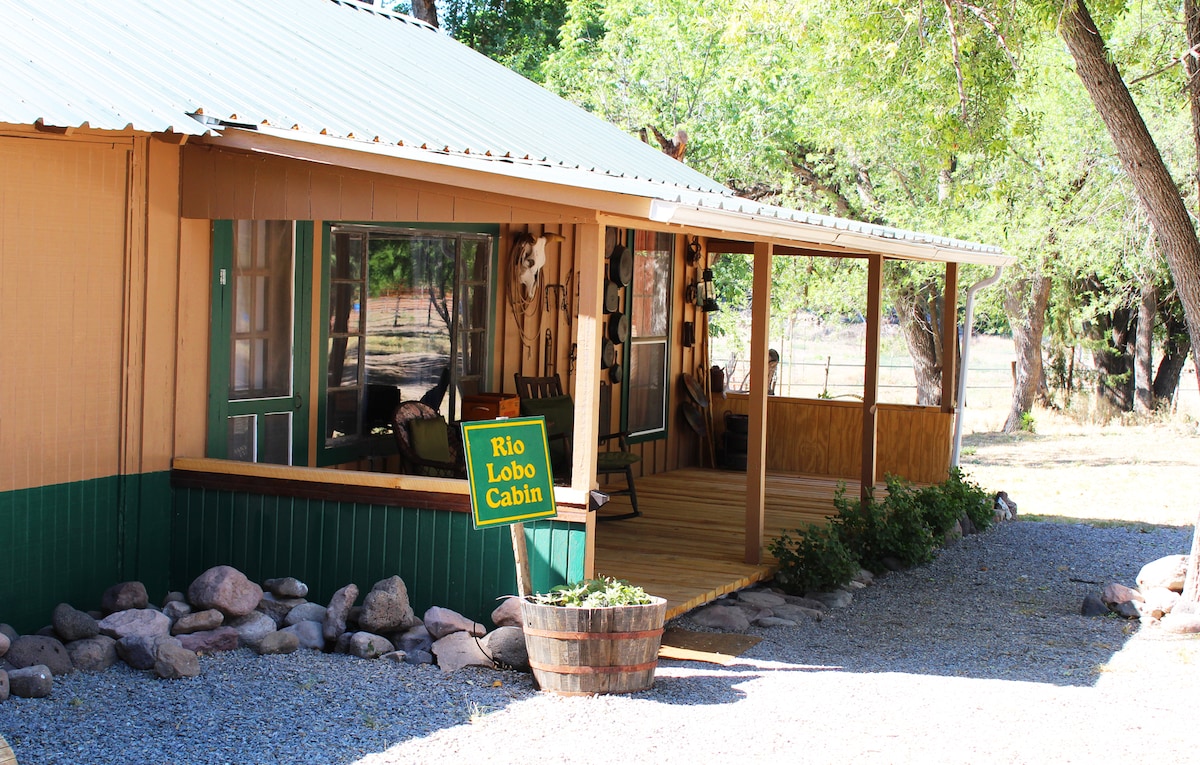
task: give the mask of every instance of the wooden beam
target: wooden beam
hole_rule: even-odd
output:
[[[769,330],[773,244],[759,242],[754,245],[753,271],[752,322],[750,349],[750,376],[749,427],[747,453],[747,487],[745,513],[745,561],[749,564],[759,564],[762,560],[766,491],[765,477],[766,465],[766,433]]]
[[[866,354],[864,371],[861,485],[860,498],[865,502],[876,482],[878,394],[878,386],[882,293],[882,255],[874,254],[869,259],[869,268],[866,321]]]
[[[957,309],[958,263],[946,263],[942,324],[942,360],[941,411],[948,414],[953,413],[955,406],[955,393],[957,374]]]
[[[594,224],[583,224],[575,227],[575,262],[578,268],[579,299],[577,333],[577,363],[574,393],[574,430],[572,442],[572,489],[585,494],[596,486],[596,466],[599,426],[599,387],[601,375],[601,335],[604,323],[603,298],[605,280],[604,241],[604,227]]]

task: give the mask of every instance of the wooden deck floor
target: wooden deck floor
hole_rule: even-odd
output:
[[[756,566],[744,563],[745,473],[693,468],[638,479],[636,485],[642,517],[598,524],[596,536],[596,573],[628,580],[668,600],[668,619],[724,595],[773,576],[775,564],[764,548],[764,563]],[[839,481],[820,477],[768,474],[764,540],[769,541],[782,531],[824,521],[833,511],[833,497]],[[629,511],[628,497],[617,496],[600,515]],[[858,496],[858,481],[846,481],[848,495]]]

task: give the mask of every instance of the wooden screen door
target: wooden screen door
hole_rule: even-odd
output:
[[[210,392],[209,454],[214,457],[285,465],[306,463],[308,426],[307,373],[303,321],[296,310],[304,289],[297,263],[303,261],[306,240],[311,244],[311,226],[304,230],[292,221],[222,221],[214,226],[214,262],[217,270],[214,291],[212,375]]]

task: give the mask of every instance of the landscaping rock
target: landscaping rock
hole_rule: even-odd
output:
[[[10,641],[15,639],[19,635],[13,627],[6,623],[0,623],[0,633],[8,637]]]
[[[761,617],[753,621],[753,625],[766,628],[771,627],[794,627],[799,626],[797,622],[787,619],[771,616],[766,617]]]
[[[144,584],[136,581],[117,583],[109,588],[101,596],[101,610],[107,614],[130,609],[146,609],[149,603],[147,591]]]
[[[6,701],[10,696],[9,676],[6,670],[0,669],[0,702]]]
[[[964,535],[964,531],[960,522],[956,521],[954,525],[943,534],[942,543],[943,547],[950,547],[961,541]]]
[[[529,662],[526,644],[523,630],[519,627],[513,626],[502,626],[487,634],[482,640],[484,652],[492,658],[494,663],[520,671],[530,671]]]
[[[1137,576],[1136,581],[1138,589],[1144,592],[1157,587],[1162,587],[1177,592],[1182,593],[1188,559],[1188,555],[1173,555],[1160,558],[1144,565]]]
[[[765,608],[772,608],[775,606],[786,604],[786,601],[783,596],[763,590],[743,590],[737,593],[737,597],[739,601],[755,606]]]
[[[158,677],[165,679],[176,679],[197,676],[201,673],[197,653],[183,647],[176,641],[167,639],[160,643],[153,666],[153,670]]]
[[[166,644],[181,645],[177,639],[167,635],[148,636],[136,635],[129,635],[116,641],[116,651],[121,660],[134,669],[145,670],[154,669],[160,647]]]
[[[236,618],[229,622],[229,626],[233,627],[237,632],[240,645],[257,650],[264,637],[278,630],[277,626],[273,619],[261,612],[253,611],[247,615]]]
[[[521,611],[520,598],[516,596],[507,596],[502,599],[499,606],[491,613],[491,621],[497,627],[504,627],[509,626],[523,628],[524,624]]]
[[[111,614],[100,621],[99,626],[101,633],[118,640],[129,635],[138,635],[149,637],[168,634],[170,629],[170,619],[161,612],[150,609],[130,609]]]
[[[358,596],[358,586],[352,583],[337,590],[333,595],[327,607],[326,615],[323,624],[324,637],[328,642],[336,641],[346,630],[347,615]]]
[[[162,604],[164,611],[168,605],[173,602],[186,603],[186,596],[184,593],[177,591],[170,591],[164,598]]]
[[[964,536],[970,535],[978,533],[978,529],[968,515],[964,515],[959,518],[958,522]]]
[[[73,607],[66,603],[60,603],[55,608],[52,615],[52,624],[57,635],[65,642],[69,642],[93,637],[99,634],[99,627],[97,622],[92,616]]]
[[[326,607],[317,603],[306,602],[296,606],[290,610],[284,620],[284,624],[288,626],[292,626],[305,621],[314,621],[323,624],[327,611]]]
[[[1132,601],[1126,601],[1114,605],[1110,607],[1111,612],[1122,618],[1133,620],[1140,618],[1141,614],[1137,604]]]
[[[822,621],[826,613],[822,610],[786,603],[771,609],[773,616],[779,618],[791,621],[797,623],[808,620]]]
[[[179,636],[178,640],[182,646],[199,654],[210,654],[238,649],[240,642],[238,631],[233,627],[226,625],[210,631],[200,632]]]
[[[224,615],[218,609],[209,609],[185,615],[179,618],[171,628],[171,634],[178,636],[203,631],[213,630],[222,625],[224,621]]]
[[[464,631],[456,631],[434,642],[432,648],[432,653],[436,658],[438,666],[445,672],[451,672],[466,666],[473,666],[492,667],[493,663],[489,657],[484,653],[475,637]]]
[[[308,586],[293,577],[284,577],[282,578],[274,578],[266,580],[263,584],[264,589],[270,592],[279,598],[296,599],[306,598],[308,594],[309,590]]]
[[[483,626],[448,608],[433,606],[426,611],[422,621],[434,641],[454,632],[466,632],[476,637],[480,637],[487,633]]]
[[[1162,619],[1161,626],[1164,631],[1174,634],[1200,634],[1200,614],[1171,612]]]
[[[829,607],[824,603],[816,599],[800,596],[788,595],[784,595],[785,601],[789,604],[815,610],[825,610]]]
[[[259,585],[251,581],[241,572],[231,566],[217,566],[207,570],[193,581],[188,590],[188,599],[194,607],[203,609],[214,608],[221,611],[228,617],[238,617],[250,614],[256,608],[264,593]]]
[[[1081,615],[1091,617],[1108,615],[1109,609],[1100,596],[1094,593],[1089,593],[1084,598],[1080,610]]]
[[[852,580],[858,582],[868,585],[873,584],[875,577],[873,573],[866,569],[860,567],[857,573]]]
[[[168,601],[163,607],[162,612],[174,623],[181,618],[193,612],[192,606],[182,601]]]
[[[379,635],[363,631],[352,633],[347,648],[347,653],[365,659],[375,659],[385,654],[395,650],[395,646],[385,638]]]
[[[430,652],[433,640],[431,635],[423,624],[419,624],[398,635],[393,641],[397,648],[410,655],[420,651]]]
[[[421,650],[410,653],[406,653],[405,658],[405,662],[412,665],[429,665],[435,663],[435,658],[431,650]]]
[[[283,625],[292,609],[308,602],[300,598],[280,598],[269,592],[264,595],[255,609],[268,615],[279,625]]]
[[[260,642],[256,649],[258,655],[277,655],[294,653],[300,646],[299,636],[293,632],[281,631],[275,631],[265,636]]]
[[[12,666],[19,669],[42,665],[47,667],[54,675],[68,674],[74,669],[65,646],[56,638],[37,635],[23,635],[12,641],[11,646],[5,658]]]
[[[51,694],[53,687],[53,675],[49,668],[43,665],[37,665],[30,667],[16,669],[8,672],[9,690],[12,696],[23,698],[45,698]]]
[[[1161,587],[1148,589],[1144,595],[1144,602],[1139,606],[1142,614],[1161,619],[1165,615],[1173,611],[1181,598],[1180,593]]]
[[[6,634],[0,632],[0,657],[4,657],[11,646],[11,638]]]
[[[387,579],[377,582],[364,599],[358,623],[364,630],[377,633],[405,630],[418,622],[410,603],[406,585],[400,576],[393,576]]]
[[[398,664],[407,662],[407,655],[402,651],[394,650],[380,657],[381,660]]]
[[[853,597],[851,593],[844,590],[835,590],[830,592],[814,592],[806,593],[806,597],[816,600],[824,604],[829,608],[843,608],[847,607],[851,604]]]
[[[111,668],[116,662],[118,658],[116,642],[113,638],[101,634],[94,637],[75,641],[66,645],[66,649],[73,665],[76,670],[88,672],[100,672]]]
[[[309,620],[300,622],[286,627],[280,631],[296,634],[299,648],[319,651],[324,649],[325,643],[323,632],[322,623],[317,621]]]
[[[745,611],[739,608],[719,605],[708,605],[695,610],[688,616],[699,625],[724,631],[741,632],[750,628],[750,620]]]
[[[1115,610],[1117,605],[1133,601],[1144,602],[1144,596],[1138,591],[1118,583],[1110,583],[1105,585],[1101,593],[1101,600],[1107,605]]]

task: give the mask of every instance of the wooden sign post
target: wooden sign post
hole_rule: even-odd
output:
[[[523,598],[532,590],[523,521],[554,517],[557,513],[554,501],[553,481],[544,416],[469,422],[464,422],[462,426],[474,527],[478,529],[501,525],[510,525],[517,575],[518,595]]]

